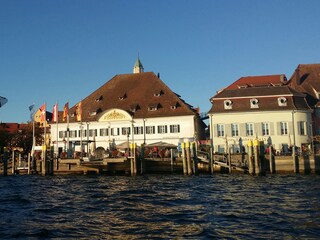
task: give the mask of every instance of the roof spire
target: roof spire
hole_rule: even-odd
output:
[[[136,61],[133,69],[133,73],[140,73],[144,72],[144,69],[142,63],[141,63],[139,58],[139,54],[138,53],[138,57]]]

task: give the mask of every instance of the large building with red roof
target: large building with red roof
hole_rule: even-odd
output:
[[[309,106],[306,99],[306,95],[289,86],[285,75],[280,74],[278,75],[256,76],[242,77],[227,87],[218,92],[210,99],[212,106],[208,114],[210,121],[210,135],[214,145],[214,151],[222,153],[229,151],[225,148],[231,148],[231,152],[240,152],[246,149],[249,141],[256,139],[263,141],[266,146],[272,145],[278,152],[288,153],[291,146],[296,146],[300,147],[304,145],[310,146],[312,139],[311,119],[312,110]]]
[[[69,138],[69,144],[74,150],[79,151],[79,142],[85,143],[95,141],[96,147],[105,150],[109,149],[111,145],[116,146],[122,145],[127,142],[135,142],[138,146],[143,143],[150,144],[157,142],[163,142],[176,145],[182,141],[189,141],[205,139],[205,125],[196,110],[168,87],[157,75],[152,72],[144,72],[142,64],[138,58],[134,66],[133,73],[129,74],[120,74],[115,76],[99,88],[86,97],[81,100],[81,122],[77,118],[80,102],[69,109],[69,124],[62,121],[62,114],[61,112],[57,131],[56,124],[51,124],[51,135],[52,145],[61,149],[67,148],[66,142]]]

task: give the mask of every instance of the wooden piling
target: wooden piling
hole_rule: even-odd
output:
[[[229,173],[232,173],[231,158],[231,152],[229,147],[227,150],[228,155],[227,158],[228,163]]]
[[[43,145],[42,148],[42,165],[41,172],[42,176],[48,175],[47,174],[47,168],[46,153],[46,145]]]
[[[196,143],[194,142],[192,142],[191,148],[193,159],[193,171],[194,175],[197,175],[198,173],[198,160],[196,148]]]
[[[299,173],[298,158],[298,156],[296,156],[296,150],[295,146],[292,147],[292,151],[293,167],[293,172],[295,173]]]
[[[183,143],[185,142],[181,143],[182,154],[183,170],[184,175],[187,175],[188,171],[187,166],[186,154],[185,149],[185,143]]]
[[[173,149],[170,149],[170,153],[171,163],[171,171],[173,174],[173,158],[174,160],[173,155]]]
[[[187,164],[187,169],[188,175],[192,175],[192,166],[191,161],[190,146],[190,142],[186,142],[185,147],[186,154]]]
[[[272,175],[275,171],[274,166],[274,156],[272,151],[272,147],[270,144],[269,149],[269,160],[270,172]]]
[[[6,176],[7,176],[7,167],[8,155],[8,151],[6,147],[4,147],[3,163],[3,175]]]
[[[12,174],[15,174],[15,153],[16,152],[12,151]]]
[[[59,168],[59,158],[57,156],[56,163],[56,169],[58,172]]]
[[[136,153],[136,143],[132,143],[130,144],[131,154],[131,176],[136,176],[137,172],[137,168]]]
[[[254,157],[255,165],[254,163],[255,167],[255,173],[256,175],[260,175],[261,173],[261,164],[259,154],[259,142],[256,138],[253,142],[254,148]]]
[[[209,167],[209,173],[210,171],[212,175],[214,171],[214,151],[213,153],[214,149],[213,140],[211,137],[210,142],[210,152]]]
[[[27,169],[28,173],[27,171],[28,175],[30,175],[31,165],[31,160],[30,162],[31,156],[29,152],[28,155],[28,171]]]
[[[253,154],[253,150],[252,145],[253,147],[253,143],[250,139],[248,142],[248,149],[249,165],[249,174],[253,175],[255,173],[254,160]]]
[[[144,166],[144,158],[145,144],[141,144],[141,148],[140,159],[140,174],[144,174],[145,171]]]

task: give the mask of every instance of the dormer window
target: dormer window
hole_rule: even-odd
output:
[[[148,111],[155,111],[159,109],[160,105],[159,103],[155,104],[150,104],[148,107]]]
[[[281,106],[287,106],[287,98],[283,97],[279,97],[278,100],[278,105]]]
[[[230,100],[225,100],[224,103],[224,109],[232,109],[232,101]]]
[[[169,107],[172,109],[173,110],[180,106],[178,102],[177,102]]]
[[[160,91],[156,91],[154,94],[155,97],[161,97],[159,96],[163,95],[163,91],[161,89]]]
[[[89,112],[89,116],[93,116],[97,115],[97,111],[91,111],[93,112]]]
[[[250,107],[253,108],[259,108],[259,103],[258,99],[250,99]]]
[[[140,110],[140,106],[137,104],[132,104],[130,107],[131,112],[136,112],[139,108]]]
[[[101,96],[95,99],[96,102],[98,102],[102,100],[103,98],[102,94]]]
[[[123,100],[123,99],[127,98],[127,96],[125,92],[123,95],[119,96],[119,100]]]
[[[238,87],[239,89],[244,88],[248,88],[250,86],[247,84],[243,85],[238,85]]]

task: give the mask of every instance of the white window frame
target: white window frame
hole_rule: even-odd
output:
[[[280,122],[280,135],[288,135],[288,122]]]
[[[298,124],[299,134],[302,135],[307,135],[306,124],[307,123],[303,121],[299,121]]]
[[[163,134],[167,133],[167,125],[159,125],[158,128],[158,134]]]
[[[141,126],[135,126],[134,129],[134,133],[135,135],[139,135],[143,134],[143,127]]]
[[[220,137],[224,137],[225,135],[225,125],[223,124],[217,124],[217,136]]]
[[[246,123],[245,127],[246,125],[246,136],[254,136],[254,124],[252,123]]]
[[[261,126],[262,130],[262,135],[265,136],[269,136],[270,134],[270,124],[267,122],[262,122]]]
[[[155,130],[155,126],[146,126],[146,134],[155,134],[156,133]]]
[[[178,124],[174,124],[176,125],[170,125],[170,133],[180,133],[180,125]]]
[[[239,124],[233,123],[231,125],[231,136],[234,137],[238,137],[239,135]]]

